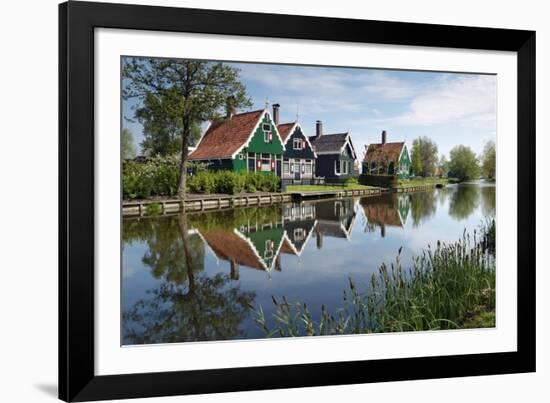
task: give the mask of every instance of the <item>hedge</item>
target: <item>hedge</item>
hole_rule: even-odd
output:
[[[133,161],[125,161],[123,165],[123,199],[141,199],[153,196],[176,196],[179,173],[179,159],[175,157],[154,157],[142,163]],[[191,193],[199,193],[208,194],[212,193],[233,194],[244,192],[252,193],[257,191],[274,192],[279,191],[280,180],[275,174],[271,173],[258,172],[254,173],[226,171],[209,171],[199,167],[194,167],[193,172],[187,175],[187,191]]]

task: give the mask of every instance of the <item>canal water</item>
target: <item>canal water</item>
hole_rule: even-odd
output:
[[[377,273],[381,264],[394,262],[398,251],[402,246],[401,261],[406,268],[412,258],[429,245],[458,240],[465,231],[473,232],[487,218],[495,215],[495,188],[492,184],[472,183],[408,194],[391,193],[373,197],[358,197],[324,201],[280,204],[262,207],[242,208],[181,216],[129,219],[123,220],[122,299],[122,341],[124,345],[255,338],[266,336],[254,320],[260,306],[270,322],[274,311],[273,297],[280,301],[284,295],[289,302],[299,301],[307,304],[314,318],[318,317],[322,304],[329,312],[341,308],[343,291],[349,287],[349,278],[354,279],[360,289],[366,290],[372,273]]]

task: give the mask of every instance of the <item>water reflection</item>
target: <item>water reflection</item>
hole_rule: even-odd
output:
[[[364,228],[366,232],[373,232],[379,227],[381,237],[385,237],[386,231],[386,227],[397,227],[402,228],[406,223],[411,205],[411,198],[409,194],[402,194],[390,193],[379,196],[361,199],[360,202],[366,221]]]
[[[375,197],[285,204],[179,216],[123,220],[123,317],[122,336],[123,344],[140,344],[261,337],[261,333],[254,323],[251,310],[261,305],[269,317],[272,309],[271,296],[293,296],[311,306],[320,305],[336,308],[349,277],[368,279],[371,272],[375,272],[381,263],[392,261],[398,248],[405,247],[402,257],[405,261],[428,244],[438,240],[451,241],[457,239],[465,228],[472,229],[478,226],[485,215],[495,215],[495,195],[494,186],[462,185],[433,191],[407,194],[390,193]]]

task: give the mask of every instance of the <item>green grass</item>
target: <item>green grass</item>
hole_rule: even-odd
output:
[[[398,180],[398,187],[410,187],[425,186],[430,185],[434,186],[437,184],[441,184],[446,185],[450,181],[446,178],[415,178],[413,179],[402,179]]]
[[[343,291],[342,307],[330,313],[321,305],[319,320],[314,320],[308,306],[300,302],[288,302],[286,298],[273,299],[276,308],[272,318],[266,318],[261,307],[257,310],[255,321],[268,337],[277,336],[327,335],[413,331],[487,327],[493,327],[495,322],[495,278],[496,268],[494,254],[494,219],[484,223],[480,231],[475,231],[472,237],[466,233],[456,243],[446,244],[438,242],[436,248],[429,247],[413,259],[411,267],[404,269],[400,261],[401,247],[394,263],[381,265],[378,273],[372,275],[367,292],[359,292],[355,282],[349,278],[349,288]]]
[[[368,189],[372,189],[375,187],[358,184],[350,184],[345,186],[335,185],[291,185],[287,186],[286,191],[289,192],[308,192],[331,191],[356,190]]]

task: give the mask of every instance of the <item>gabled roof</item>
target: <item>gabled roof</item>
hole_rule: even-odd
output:
[[[285,143],[293,132],[297,124],[296,122],[292,122],[290,123],[285,123],[277,125],[277,129],[284,143]]]
[[[321,155],[324,154],[340,154],[348,143],[355,159],[356,155],[355,150],[351,141],[350,132],[345,133],[325,134],[318,136],[309,136],[309,141],[313,146],[316,153]]]
[[[382,162],[387,162],[392,161],[396,162],[399,160],[402,151],[405,144],[404,142],[392,142],[383,144],[381,143],[377,143],[369,144],[367,151],[364,158],[364,162],[369,162],[373,161]]]
[[[261,270],[267,270],[268,268],[247,240],[236,231],[216,230],[199,230],[202,237],[220,260],[233,261],[241,265]]]
[[[310,139],[304,132],[304,131],[298,122],[292,122],[290,123],[285,123],[277,125],[277,130],[282,140],[283,146],[285,146],[288,140],[297,128],[299,128],[304,136],[305,139],[314,154],[315,158],[317,157],[315,149],[310,141]]]
[[[189,160],[221,159],[232,158],[249,142],[267,110],[263,109],[254,111],[237,114],[228,119],[212,122],[197,144],[196,148],[189,156]],[[275,134],[279,135],[277,129]]]

